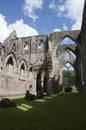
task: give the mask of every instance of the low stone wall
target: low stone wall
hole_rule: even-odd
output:
[[[24,95],[26,92],[26,90],[29,90],[30,83],[32,86],[31,90],[30,88],[31,93],[36,94],[36,89],[34,83],[36,82],[31,83],[30,81],[29,83],[29,80],[20,79],[18,78],[19,79],[11,77],[7,77],[3,75],[1,75],[0,78],[0,97],[7,96],[18,96],[16,95],[20,96],[18,95]]]

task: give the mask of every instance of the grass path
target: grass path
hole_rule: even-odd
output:
[[[60,95],[50,97],[46,97],[42,99],[40,99],[33,101],[26,101],[23,99],[19,99],[13,100],[17,103],[17,107],[11,108],[1,108],[0,106],[0,130],[85,130],[86,128],[86,95],[80,94],[58,94]]]

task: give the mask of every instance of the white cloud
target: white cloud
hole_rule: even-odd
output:
[[[83,9],[84,3],[85,0],[59,0],[59,2],[58,2],[55,0],[51,0],[51,3],[49,4],[49,8],[53,10],[56,14],[56,15],[60,17],[64,17],[68,19],[66,20],[71,20],[69,21],[73,22],[73,24],[71,28],[72,30],[79,29],[81,28],[82,18]]]
[[[68,30],[68,26],[67,28],[66,24],[63,24],[63,30]]]
[[[23,8],[24,12],[24,14],[31,18],[32,18],[32,19],[34,22],[37,18],[38,20],[39,15],[38,17],[35,12],[37,9],[42,9],[43,1],[44,0],[25,0],[25,4]]]
[[[8,36],[9,32],[8,28],[7,27],[7,22],[5,21],[5,17],[4,16],[0,14],[0,42],[4,42],[2,41]]]
[[[51,9],[55,9],[56,11],[55,0],[52,0],[50,4],[49,5],[50,10]]]
[[[59,28],[56,28],[52,31],[54,32],[63,31]],[[68,30],[68,28],[64,23],[63,26],[63,30],[66,30],[64,31]]]
[[[84,3],[84,0],[66,0],[65,4],[65,8],[67,11],[67,15],[70,19],[71,17],[71,20],[78,20],[76,19],[81,20],[82,16],[82,12]]]
[[[8,29],[14,31],[12,30],[16,30],[18,36],[21,37],[27,36],[38,35],[38,33],[35,29],[31,27],[26,24],[25,25],[23,19],[19,19],[21,20],[18,20],[14,23],[9,25],[8,28]]]
[[[71,29],[74,30],[76,30],[81,29],[81,25],[82,21],[81,23],[82,20],[78,21],[77,19],[74,24],[73,24]]]
[[[56,0],[51,0],[51,1],[48,7],[50,8],[48,9],[51,9],[55,14],[56,15],[58,16],[56,17],[61,17],[62,15],[60,11],[59,12],[60,9],[63,10],[62,8],[64,8],[64,5],[63,7],[59,7]],[[58,1],[61,3],[62,1],[63,0]]]
[[[63,5],[60,5],[59,8],[60,11],[65,11],[65,9]]]
[[[22,19],[15,21],[15,23],[8,25],[6,20],[5,19],[5,15],[4,17],[1,13],[0,15],[0,42],[3,42],[13,30],[16,30],[18,37],[21,37],[34,35],[38,35],[38,33],[35,29],[24,23],[23,19]]]
[[[65,16],[70,19],[70,20],[74,22],[73,27],[72,25],[72,29],[80,29],[81,25],[82,17],[84,2],[84,0],[66,0],[64,4],[64,8],[66,12],[66,15]],[[61,8],[59,6],[59,8],[61,12]],[[63,10],[62,9],[62,11],[63,11]]]
[[[57,28],[52,31],[54,32],[61,31],[61,29]]]

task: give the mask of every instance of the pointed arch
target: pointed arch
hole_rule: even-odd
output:
[[[66,39],[70,39],[69,40],[74,42],[75,43],[76,43],[76,39],[73,35],[75,34],[73,32],[73,34],[72,36],[69,32],[68,34],[63,34],[65,35],[61,38],[61,42],[62,41]]]
[[[75,53],[71,52],[73,51],[67,50],[65,52],[65,49],[63,53],[62,51],[61,54],[59,56],[60,62],[62,59],[62,63],[63,61],[67,62],[70,62],[74,63],[76,59],[76,57]]]
[[[9,54],[5,57],[4,64],[4,69],[6,73],[8,73],[13,76],[13,75],[17,70],[17,62],[14,54],[11,53]]]
[[[21,66],[21,69],[25,71],[25,68],[23,63]]]
[[[66,47],[65,47],[64,51],[70,50],[68,51],[71,51],[75,56],[76,54],[75,55],[76,46],[74,46],[74,49],[72,46],[68,46]]]
[[[75,40],[69,36],[66,36],[62,38],[60,42],[60,45],[66,45],[75,44]]]
[[[13,73],[14,69],[14,66],[12,57],[9,57],[9,58],[6,64],[6,72],[11,73],[9,74]]]
[[[19,75],[21,75],[21,77],[25,76],[25,75],[27,71],[27,65],[24,59],[20,64],[19,67]]]
[[[41,72],[40,69],[37,75],[36,84],[36,88],[37,94],[40,94],[47,93],[47,79],[46,72],[42,70]]]
[[[29,67],[29,78],[32,79],[33,77],[33,67],[32,63]]]
[[[13,62],[12,56],[11,58],[10,56],[6,64],[6,65],[9,64],[14,65]]]

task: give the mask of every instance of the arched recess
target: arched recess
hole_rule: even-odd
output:
[[[27,77],[26,76],[27,69],[27,65],[24,59],[20,64],[19,67],[19,75],[23,78]]]
[[[36,85],[36,89],[38,95],[40,92],[40,94],[47,93],[47,77],[45,72],[43,70],[42,72],[37,74]]]
[[[15,72],[16,74],[17,72],[17,62],[16,58],[14,54],[8,54],[5,59],[4,64],[5,72],[8,73],[13,76]]]
[[[33,77],[33,65],[30,65],[29,70],[29,79],[32,79]]]

